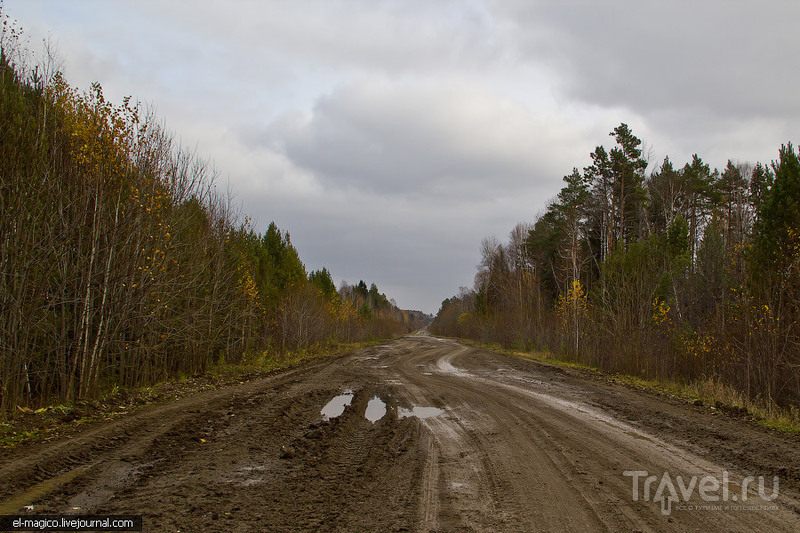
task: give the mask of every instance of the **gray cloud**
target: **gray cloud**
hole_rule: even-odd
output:
[[[320,99],[310,112],[286,114],[278,119],[256,138],[286,155],[293,163],[314,173],[325,187],[354,189],[386,194],[415,195],[435,194],[442,197],[459,199],[503,193],[536,182],[549,182],[576,157],[573,142],[584,133],[552,115],[538,114],[518,103],[459,82],[445,84],[405,85],[366,82],[341,88]],[[246,142],[252,142],[252,132],[247,132]]]
[[[800,48],[800,34],[796,30],[800,5],[792,1],[778,1],[758,5],[748,2],[714,1],[632,2],[615,0],[607,2],[494,2],[500,16],[506,17],[517,33],[516,40],[523,56],[547,61],[550,68],[560,76],[563,87],[573,97],[604,106],[624,106],[641,113],[681,109],[705,110],[723,117],[782,116],[800,113],[800,102],[795,96],[797,73],[790,65],[794,51]]]
[[[424,72],[433,70],[470,68],[495,61],[500,51],[495,42],[490,19],[480,4],[453,0],[430,2],[423,0],[389,1],[375,1],[366,6],[361,0],[311,0],[300,2],[237,1],[221,7],[219,3],[211,0],[194,0],[188,10],[185,2],[145,1],[141,8],[155,17],[171,19],[174,24],[191,25],[194,32],[212,39],[217,35],[235,37],[234,46],[245,44],[251,53],[247,61],[256,69],[265,62],[282,63],[291,71],[309,62],[321,69],[340,73],[355,69],[387,73],[393,76],[410,72]]]

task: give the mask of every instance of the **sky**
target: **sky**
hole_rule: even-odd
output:
[[[107,98],[119,105],[125,95],[152,106],[181,143],[211,161],[219,174],[218,181],[262,233],[271,220],[288,232],[308,270],[328,267],[337,283],[373,282],[402,308],[436,313],[442,300],[473,284],[482,238],[493,235],[503,242],[518,222],[534,222],[562,187],[563,176],[590,163],[589,154],[599,145],[611,146],[610,131],[624,121],[642,141],[652,170],[667,156],[678,166],[697,154],[713,167],[723,168],[727,161],[770,163],[784,142],[800,143],[800,71],[798,67],[800,2],[794,0],[606,1],[520,0],[118,0],[2,0],[3,12],[23,27],[31,52],[40,53],[44,38],[55,44],[68,82],[82,90],[99,81]]]

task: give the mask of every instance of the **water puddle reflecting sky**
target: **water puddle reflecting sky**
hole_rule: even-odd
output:
[[[338,417],[342,415],[347,407],[352,403],[354,396],[353,391],[345,391],[344,393],[336,396],[329,401],[321,410],[321,414],[325,420],[330,420]],[[444,413],[444,410],[440,408],[427,406],[413,406],[410,409],[402,407],[398,408],[397,414],[399,419],[413,417],[424,419],[438,416]],[[387,407],[385,401],[375,395],[367,404],[364,414],[364,416],[370,423],[375,423],[383,418],[387,413]]]
[[[379,398],[376,396],[368,402],[364,415],[371,423],[375,423],[386,415],[386,405],[384,401]]]
[[[336,418],[342,414],[346,407],[350,405],[353,399],[354,395],[351,391],[346,391],[345,393],[336,396],[327,403],[321,410],[321,414],[325,420]]]
[[[400,408],[398,410],[398,417],[401,418],[415,417],[423,419],[429,418],[441,415],[445,411],[442,409],[434,407],[413,406],[412,409]]]

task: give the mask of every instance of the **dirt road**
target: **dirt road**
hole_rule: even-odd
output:
[[[19,449],[0,455],[0,515],[31,505],[35,514],[56,512],[142,514],[148,531],[800,531],[800,442],[708,410],[609,383],[601,377],[481,350],[420,334],[277,375],[147,408],[125,418],[91,428],[68,440]]]

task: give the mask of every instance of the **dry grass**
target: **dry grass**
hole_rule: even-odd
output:
[[[788,409],[777,405],[774,401],[759,398],[749,399],[736,389],[723,383],[719,379],[709,378],[705,380],[694,382],[685,386],[686,392],[692,396],[716,407],[721,407],[735,408],[752,416],[762,425],[793,434],[800,434],[800,410],[793,406]]]

